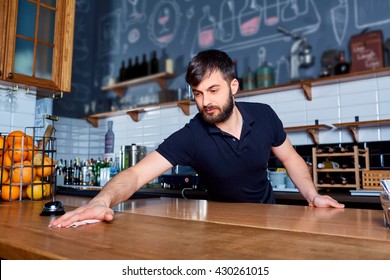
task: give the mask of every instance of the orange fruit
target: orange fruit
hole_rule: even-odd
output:
[[[27,159],[28,161],[32,161],[33,159],[33,154],[36,155],[38,150],[38,147],[34,145],[35,146],[31,145],[28,145],[27,149],[28,153]]]
[[[30,146],[32,146],[34,143],[33,137],[30,136],[26,134],[24,140],[25,145]]]
[[[2,184],[6,183],[9,178],[9,174],[7,170],[4,168],[0,168],[0,180]]]
[[[0,155],[4,154],[3,153],[3,150],[7,149],[8,145],[6,139],[6,137],[4,136],[0,136]]]
[[[12,147],[16,144],[21,144],[22,142],[23,136],[25,136],[25,134],[24,132],[19,130],[15,130],[8,134],[7,138],[7,142],[9,147]]]
[[[19,198],[20,192],[20,188],[17,186],[3,185],[2,187],[1,198],[4,200],[18,200]]]
[[[50,184],[45,182],[34,180],[33,184],[27,186],[26,191],[28,199],[29,198],[33,200],[38,200],[49,195],[50,191]]]
[[[42,154],[37,154],[34,158],[34,165],[36,169],[36,175],[40,177],[45,177],[49,176],[54,173],[54,164],[52,159],[46,155],[43,156],[43,163],[42,160]]]
[[[13,166],[13,162],[9,156],[8,153],[4,153],[4,155],[1,162],[3,164],[3,168],[7,169],[8,171]]]
[[[27,147],[22,147],[24,146],[20,143],[15,143],[12,149],[9,149],[8,152],[9,157],[16,163],[17,162],[21,162],[22,160],[26,160],[28,156],[28,151]]]
[[[10,176],[13,183],[21,183],[25,185],[30,184],[32,183],[34,179],[36,174],[36,170],[35,169],[29,161],[24,161],[23,166],[22,163],[15,163],[10,172]]]

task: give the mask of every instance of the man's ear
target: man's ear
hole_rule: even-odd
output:
[[[234,95],[238,92],[239,86],[239,81],[237,79],[233,79],[231,82],[231,85],[230,83],[232,94]]]

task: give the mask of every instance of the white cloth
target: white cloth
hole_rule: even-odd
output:
[[[67,228],[74,227],[72,228],[76,228],[83,225],[91,224],[95,223],[102,222],[102,220],[94,219],[90,219],[88,220],[78,221],[71,224],[72,225],[67,226]],[[60,228],[62,227],[61,225],[57,225],[56,228]],[[49,227],[52,227],[50,224]]]

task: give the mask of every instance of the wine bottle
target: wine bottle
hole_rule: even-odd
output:
[[[130,80],[134,78],[134,73],[133,69],[134,70],[132,62],[132,60],[130,57],[128,60],[128,66],[126,67],[126,71],[124,80]]]
[[[335,76],[336,75],[340,75],[349,73],[349,69],[350,67],[349,63],[346,62],[345,57],[345,53],[344,51],[340,51],[339,54],[339,61],[336,65],[334,69]]]
[[[152,57],[150,61],[150,74],[157,74],[159,71],[159,60],[158,62],[156,51],[153,51],[152,53]]]
[[[122,61],[121,67],[119,71],[119,76],[118,81],[121,82],[126,80],[126,72],[125,61]]]
[[[335,166],[336,164],[328,159],[327,157],[324,162],[318,163],[317,167],[320,169],[331,169],[336,168]]]
[[[146,54],[143,54],[142,61],[140,67],[140,77],[149,75],[150,71],[149,73],[149,65],[146,58]]]
[[[331,185],[335,184],[335,179],[328,174],[330,173],[327,173],[325,177],[323,179],[324,184],[333,184]]]
[[[340,146],[335,146],[332,148],[334,153],[345,153],[346,151],[346,149],[344,147]]]
[[[348,182],[347,178],[342,176],[336,176],[334,179],[336,184],[346,185]]]
[[[141,71],[140,71],[141,69],[138,56],[135,57],[135,62],[134,64],[132,74],[133,72],[133,78],[139,78],[141,75]]]

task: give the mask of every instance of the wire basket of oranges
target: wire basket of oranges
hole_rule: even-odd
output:
[[[29,133],[18,130],[13,131],[8,134],[0,134],[0,175],[1,199],[5,201],[38,200],[43,200],[51,197],[55,183],[55,146],[56,142],[54,137],[51,136],[54,130],[53,126],[49,124],[43,136],[37,136],[35,132],[35,128],[31,128],[33,132]]]

